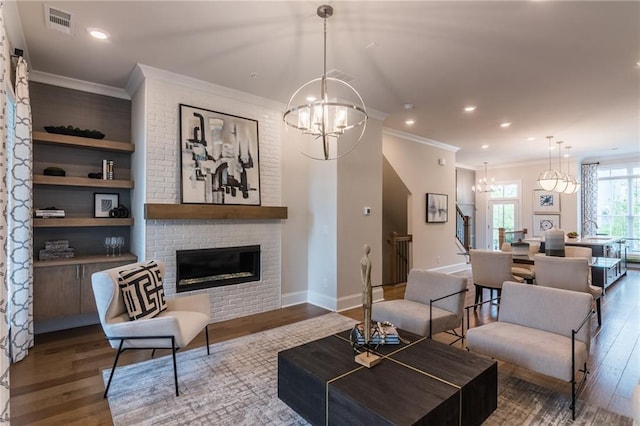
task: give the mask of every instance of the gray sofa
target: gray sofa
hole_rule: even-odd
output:
[[[407,281],[404,299],[391,300],[374,303],[372,307],[372,320],[382,322],[386,321],[390,322],[400,329],[424,336],[430,337],[434,334],[461,327],[464,314],[464,302],[467,284],[467,280],[459,276],[424,270],[412,269],[409,274]]]
[[[472,351],[493,357],[551,377],[571,382],[572,386],[572,415],[575,420],[575,400],[585,382],[590,343],[590,328],[587,321],[593,313],[591,308],[592,298],[589,294],[565,290],[512,282],[504,282],[502,291],[498,321],[467,330],[467,348]],[[583,373],[580,383],[576,386],[576,370]]]

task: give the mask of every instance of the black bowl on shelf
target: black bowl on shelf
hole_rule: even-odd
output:
[[[71,126],[44,126],[44,129],[49,133],[59,134],[73,136],[97,139],[102,139],[106,136],[102,132],[95,130],[75,128]]]

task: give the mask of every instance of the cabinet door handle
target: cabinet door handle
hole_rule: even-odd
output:
[[[76,280],[79,280],[80,278],[80,269],[81,265],[77,265],[76,270]]]

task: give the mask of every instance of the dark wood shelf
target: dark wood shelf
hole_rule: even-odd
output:
[[[37,142],[56,145],[75,147],[99,150],[121,152],[126,152],[130,153],[134,152],[135,147],[132,143],[124,142],[80,137],[33,131],[32,136],[33,140]]]
[[[101,188],[121,188],[130,189],[134,187],[133,181],[127,180],[114,180],[96,179],[77,177],[38,175],[33,175],[33,183],[37,185],[49,185],[72,186],[92,187]]]
[[[120,226],[131,226],[133,223],[133,218],[100,218],[78,217],[66,217],[64,218],[33,218],[33,224],[34,228],[48,228],[71,227],[97,227]]]
[[[288,212],[287,207],[273,206],[251,206],[229,205],[184,204],[145,204],[145,219],[163,219],[170,220],[175,219],[179,220],[202,219],[223,219],[227,220],[248,219],[287,219]]]

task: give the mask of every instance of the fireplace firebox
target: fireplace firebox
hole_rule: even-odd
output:
[[[189,250],[176,250],[177,280],[176,292],[183,292],[207,288],[231,285],[246,282],[259,281],[261,277],[260,245]]]

